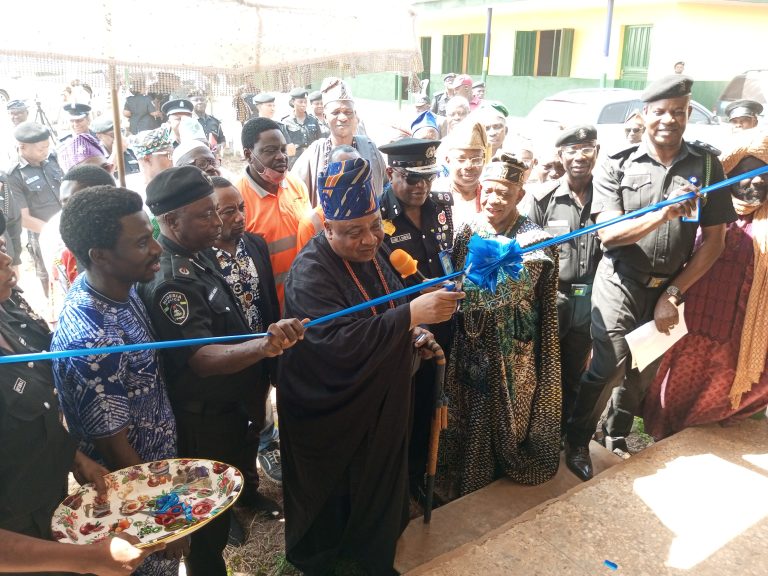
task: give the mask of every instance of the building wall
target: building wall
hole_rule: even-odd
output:
[[[605,0],[582,0],[578,1],[539,0],[506,3],[494,8],[492,21],[488,97],[502,100],[514,115],[525,115],[535,103],[543,97],[563,89],[598,86],[604,73],[609,87],[620,77],[624,27],[628,25],[652,25],[648,79],[652,80],[672,72],[674,61],[686,61],[686,72],[696,80],[693,90],[695,98],[710,109],[731,77],[747,69],[768,67],[763,48],[763,35],[768,28],[768,7],[767,3],[711,2],[706,3],[680,0],[617,0],[614,9],[608,60],[603,57],[607,11]],[[447,0],[422,7],[417,3],[416,35],[432,37],[431,68],[431,94],[442,89],[442,35],[485,33],[487,9],[481,2]],[[516,30],[549,30],[573,27],[574,35],[571,74],[569,78],[512,76]],[[396,80],[394,74],[362,75],[349,81],[362,98],[396,99]]]

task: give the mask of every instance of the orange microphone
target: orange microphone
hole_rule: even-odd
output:
[[[404,279],[415,274],[422,282],[428,280],[422,273],[418,271],[417,266],[418,262],[409,254],[405,251],[401,249],[395,249],[390,253],[389,258],[392,265],[401,276]]]

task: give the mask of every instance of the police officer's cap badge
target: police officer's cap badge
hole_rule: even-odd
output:
[[[189,305],[185,294],[177,291],[172,291],[167,293],[161,298],[160,303],[161,310],[172,323],[179,325],[183,325],[187,320],[189,316]]]

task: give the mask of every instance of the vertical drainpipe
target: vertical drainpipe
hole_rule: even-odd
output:
[[[607,75],[609,64],[609,54],[613,12],[614,0],[608,0],[607,15],[605,37],[603,55],[603,70],[600,87],[605,89],[607,81]]]
[[[491,33],[492,13],[492,9],[490,6],[487,10],[487,23],[484,44],[484,51],[482,71],[482,81],[486,83],[489,69],[489,59],[490,45]]]

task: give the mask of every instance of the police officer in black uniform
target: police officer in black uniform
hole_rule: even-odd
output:
[[[206,112],[207,104],[207,97],[202,93],[192,93],[190,97],[198,121],[204,129],[205,135],[209,140],[209,145],[215,145],[210,140],[212,134],[217,150],[225,145],[226,139],[222,127],[222,123],[216,118]]]
[[[19,160],[8,175],[8,185],[13,196],[13,202],[17,205],[21,215],[21,223],[28,231],[28,249],[34,261],[37,276],[42,283],[44,292],[48,296],[49,279],[39,244],[39,234],[44,224],[55,214],[61,210],[59,190],[63,174],[55,156],[49,153],[50,141],[50,131],[44,126],[35,122],[25,122],[18,126],[14,134],[19,146]]]
[[[51,521],[53,512],[66,495],[68,473],[73,471],[78,482],[96,482],[100,493],[107,493],[103,477],[108,471],[76,450],[78,442],[67,433],[59,418],[58,402],[55,394],[51,362],[46,360],[3,364],[0,370],[0,529],[48,540],[52,538]],[[0,210],[0,356],[35,353],[50,349],[51,334],[45,322],[34,313],[16,288],[16,276],[11,266],[11,258],[5,253],[2,235],[5,231],[5,217]]]
[[[106,151],[110,160],[112,159],[113,146],[115,137],[114,132],[114,123],[111,117],[102,116],[93,122],[92,126],[92,130],[99,140]],[[124,148],[123,153],[125,171],[126,175],[140,172],[139,162],[131,148]],[[117,169],[113,175],[117,178]],[[112,163],[117,167],[117,161]]]
[[[559,244],[559,282],[557,299],[563,394],[563,426],[574,404],[581,376],[586,366],[591,348],[590,324],[592,284],[601,255],[600,242],[595,232]],[[591,214],[592,192],[592,173],[599,151],[596,128],[590,125],[579,125],[563,131],[556,141],[557,153],[565,168],[566,174],[558,180],[548,182],[531,194],[531,205],[524,210],[532,221],[555,237],[595,224]]]
[[[18,266],[21,262],[20,258],[22,249],[21,238],[22,225],[21,218],[21,213],[18,204],[14,201],[12,193],[8,184],[8,177],[6,173],[0,171],[0,210],[5,216],[6,227],[3,236],[5,240],[6,252],[11,258],[13,266]]]
[[[453,94],[452,84],[456,77],[456,74],[451,72],[447,74],[443,77],[444,85],[444,91],[436,92],[433,97],[431,109],[433,113],[442,116],[446,116],[446,112],[445,107],[448,101]]]
[[[289,93],[290,97],[289,104],[294,110],[294,114],[283,117],[282,122],[285,127],[287,136],[287,143],[293,143],[296,147],[295,155],[289,158],[289,170],[292,168],[294,163],[310,144],[321,137],[320,125],[315,117],[307,113],[307,101],[308,91],[303,88],[295,88]]]
[[[308,98],[312,111],[312,115],[317,119],[320,130],[320,138],[326,138],[330,136],[330,129],[324,115],[324,109],[322,101],[322,93],[318,90],[309,93]]]
[[[212,247],[221,230],[221,221],[215,209],[212,183],[209,177],[193,165],[166,169],[147,185],[147,205],[157,218],[161,233],[158,240],[163,248],[160,271],[152,282],[141,286],[140,293],[160,340],[169,340],[247,334],[251,331],[236,298],[219,272],[217,264],[206,259],[200,252]],[[267,363],[261,361],[278,355],[303,335],[303,325],[296,319],[269,324],[267,337],[238,343],[218,344],[169,349],[164,354],[164,368],[171,401],[177,421],[179,454],[218,460],[249,469],[251,464],[242,462],[249,419],[249,405],[264,406],[268,389]],[[229,528],[229,514],[225,513],[193,535],[187,569],[189,576],[226,576],[227,572],[221,553],[226,545]],[[247,484],[243,498],[256,498],[257,477]],[[264,422],[257,422],[256,427],[260,429]]]
[[[405,138],[379,147],[380,152],[387,154],[389,183],[385,185],[380,202],[386,244],[391,250],[402,249],[416,260],[418,270],[424,277],[435,278],[445,274],[440,257],[441,251],[447,255],[453,244],[452,194],[444,192],[431,192],[432,182],[443,169],[436,161],[436,150],[440,141],[410,138]],[[425,362],[415,376],[412,432],[409,447],[409,473],[411,493],[419,500],[423,495],[423,479],[425,470],[429,432],[434,400],[435,367],[433,362]],[[447,355],[450,349],[451,321],[429,326],[432,333]],[[416,274],[404,280],[408,284],[420,283],[421,279]]]
[[[633,369],[625,335],[644,323],[653,320],[658,330],[667,333],[679,320],[678,306],[687,291],[711,266],[723,251],[726,224],[735,220],[736,216],[728,194],[715,192],[704,200],[691,199],[603,229],[598,232],[604,253],[596,272],[592,294],[592,323],[593,353],[591,363],[581,380],[578,396],[566,430],[566,465],[584,481],[593,475],[588,446],[608,394],[613,390],[604,427],[606,448],[627,452],[626,439],[659,362],[652,364],[641,373]],[[682,75],[671,75],[652,83],[642,95],[646,131],[641,142],[610,155],[594,174],[592,213],[598,223],[724,179],[717,150],[705,144],[685,142],[683,136],[691,110],[690,101],[691,79]],[[701,232],[700,242],[693,248],[699,228]],[[696,213],[697,222],[684,221]]]

